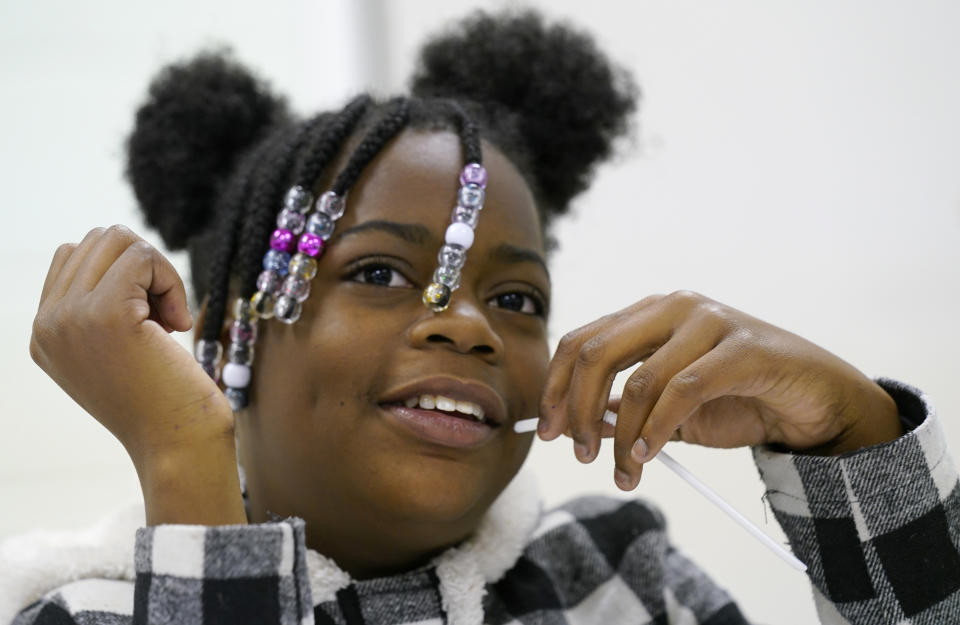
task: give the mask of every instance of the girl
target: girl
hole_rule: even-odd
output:
[[[670,438],[721,447],[753,445],[776,512],[798,556],[808,564],[824,622],[944,622],[960,617],[957,479],[934,417],[918,392],[894,381],[876,381],[803,339],[692,292],[650,297],[566,335],[552,359],[547,349],[549,229],[630,124],[636,88],[583,34],[525,15],[476,16],[426,46],[408,96],[379,103],[360,95],[338,111],[295,120],[277,97],[229,59],[209,54],[169,68],[156,79],[129,140],[129,175],[147,219],[171,249],[189,248],[197,316],[191,317],[183,284],[164,257],[125,227],[92,230],[80,243],[57,249],[44,285],[30,350],[37,363],[127,448],[141,480],[146,518],[134,541],[104,541],[102,556],[53,572],[20,596],[15,623],[134,622],[508,623],[515,622],[743,623],[734,601],[666,542],[660,513],[639,502],[584,497],[545,514],[519,471],[533,438],[513,431],[515,421],[538,416],[544,441],[569,433],[580,461],[592,462],[602,436],[614,437],[617,485],[634,490],[644,466]],[[614,374],[642,360],[620,400],[607,400]],[[193,327],[198,340],[193,358],[166,335]],[[615,428],[601,424],[607,407],[620,414]]]

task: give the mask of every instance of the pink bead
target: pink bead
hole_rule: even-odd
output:
[[[283,252],[291,252],[295,241],[295,236],[290,230],[279,228],[272,233],[270,240],[270,245],[272,249]]]
[[[460,181],[461,185],[474,184],[482,188],[485,188],[487,181],[487,173],[484,167],[477,163],[468,163],[463,169],[460,175]]]
[[[301,235],[298,246],[299,251],[311,257],[316,257],[322,254],[324,247],[324,241],[318,236],[309,232]]]

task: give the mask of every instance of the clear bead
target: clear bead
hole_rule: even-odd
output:
[[[451,290],[443,284],[433,282],[425,288],[422,298],[423,303],[434,312],[441,312],[446,309],[449,304],[451,294]]]
[[[463,248],[457,245],[445,244],[441,249],[438,255],[438,259],[441,265],[446,265],[455,268],[460,268],[464,265],[466,254]]]
[[[223,348],[220,342],[215,340],[209,340],[201,339],[196,343],[195,350],[195,359],[202,364],[206,363],[215,364],[221,360],[223,353]]]
[[[472,228],[476,228],[478,221],[479,213],[479,209],[458,205],[453,209],[452,220],[455,222],[465,223]]]
[[[283,209],[279,214],[277,220],[277,227],[281,229],[285,229],[299,235],[303,230],[306,218],[303,214],[297,212],[289,209]]]
[[[306,226],[306,231],[318,236],[325,241],[329,239],[333,232],[335,225],[333,220],[327,214],[319,212],[313,212],[307,221]]]
[[[461,187],[459,193],[459,201],[460,205],[468,207],[480,209],[483,205],[485,194],[484,190],[476,184],[468,184]]]
[[[318,266],[315,259],[303,253],[298,253],[290,260],[289,267],[289,272],[293,275],[303,279],[310,280],[316,275]]]
[[[289,253],[271,249],[265,253],[263,260],[263,269],[273,271],[284,277],[288,273],[288,268],[291,258]]]
[[[238,343],[254,343],[257,337],[257,327],[255,323],[246,322],[235,319],[231,326],[230,333],[231,341]]]
[[[312,194],[302,186],[297,185],[289,189],[286,194],[284,200],[284,208],[304,214],[308,211],[313,200]]]
[[[282,280],[281,276],[277,272],[270,270],[265,270],[259,274],[256,284],[258,290],[267,293],[276,294],[281,286]]]
[[[345,203],[344,198],[339,196],[332,191],[327,191],[318,200],[316,206],[317,210],[329,216],[332,220],[337,221],[342,217],[345,211]]]
[[[251,308],[249,300],[241,297],[234,300],[233,313],[233,318],[246,322],[255,322],[258,316],[255,310]]]
[[[228,362],[251,366],[254,359],[254,348],[252,344],[231,343],[227,354]]]
[[[487,173],[484,167],[478,163],[468,163],[463,169],[460,175],[460,181],[461,185],[474,184],[482,188],[486,187],[487,179]]]
[[[277,299],[274,311],[277,320],[287,324],[291,324],[295,322],[299,319],[301,312],[301,304],[294,298],[288,295],[280,295]]]
[[[246,389],[232,388],[227,387],[224,392],[224,393],[230,405],[231,409],[235,412],[242,410],[247,406],[248,402]]]
[[[256,313],[259,318],[268,319],[272,317],[274,313],[275,295],[258,290],[250,299],[250,306]]]
[[[284,281],[282,288],[283,294],[294,298],[301,303],[309,297],[311,282],[293,275],[289,275]]]
[[[454,290],[460,285],[460,278],[461,278],[459,269],[446,265],[442,265],[436,269],[433,275],[433,281],[447,286],[449,289]]]
[[[219,369],[216,364],[208,362],[199,362],[202,368],[212,380],[219,383]]]

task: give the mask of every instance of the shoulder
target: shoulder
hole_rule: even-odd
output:
[[[79,623],[96,624],[125,625],[132,622],[134,599],[134,583],[129,581],[98,579],[86,579],[63,585],[48,593],[38,601],[22,610],[14,620],[12,625],[71,625]]]

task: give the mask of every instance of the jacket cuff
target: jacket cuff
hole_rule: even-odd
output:
[[[221,526],[165,525],[142,528],[137,531],[135,547],[136,578],[133,622],[152,625],[163,623],[197,624],[217,622],[299,623],[312,622],[313,611],[307,569],[303,519],[292,518],[280,522],[250,525]]]
[[[960,528],[960,493],[957,470],[948,450],[941,425],[927,397],[913,387],[888,379],[876,380],[895,400],[907,433],[893,441],[830,457],[811,456],[754,448],[754,458],[767,489],[766,496],[796,555],[807,564],[813,584],[847,617],[854,613],[851,607],[871,601],[878,613],[902,618],[921,613],[949,597],[956,603],[960,586],[960,554],[952,537]]]

